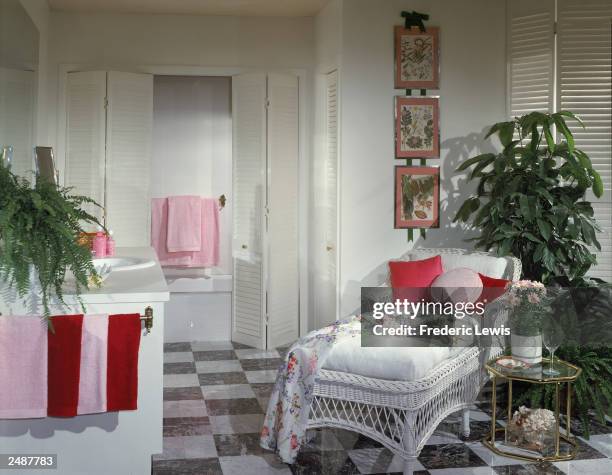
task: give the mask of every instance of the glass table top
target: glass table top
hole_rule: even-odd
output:
[[[550,364],[550,359],[543,358],[542,363],[538,364],[521,366],[510,368],[503,364],[499,364],[512,359],[510,356],[502,356],[487,362],[486,368],[497,376],[508,379],[537,382],[547,382],[574,381],[581,374],[581,369],[567,362],[555,358],[552,367],[558,374],[552,375],[546,373],[547,370],[551,368]]]

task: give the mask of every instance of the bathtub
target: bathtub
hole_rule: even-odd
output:
[[[165,342],[194,341],[229,341],[231,337],[232,291],[233,284],[232,276],[227,274],[220,274],[210,269],[181,269],[171,267],[162,269],[170,292],[170,301],[166,304],[165,337]]]

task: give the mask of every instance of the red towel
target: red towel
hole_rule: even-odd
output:
[[[136,314],[110,315],[108,324],[107,391],[107,412],[137,409],[138,383],[138,359],[141,331],[140,315]]]
[[[54,417],[71,417],[76,416],[79,396],[79,386],[81,351],[81,344],[83,315],[72,315],[51,317],[54,332],[49,332],[48,337],[48,406],[47,415]]]

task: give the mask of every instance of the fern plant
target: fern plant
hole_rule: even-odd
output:
[[[63,290],[68,270],[74,275],[75,293],[79,299],[83,289],[87,288],[89,276],[97,276],[89,248],[78,243],[78,238],[83,229],[83,224],[100,224],[95,217],[83,210],[83,206],[88,203],[97,204],[89,198],[70,194],[71,189],[60,187],[43,179],[37,179],[34,186],[27,180],[16,176],[0,161],[0,280],[15,288],[22,299],[35,282],[31,282],[31,268],[33,267],[40,289],[45,318],[49,316],[51,299],[55,298],[64,305]]]
[[[589,346],[567,345],[560,348],[555,354],[563,360],[571,362],[581,368],[582,372],[572,387],[572,407],[580,420],[584,431],[584,436],[588,438],[590,434],[590,412],[594,411],[597,420],[602,424],[606,424],[605,417],[612,405],[612,349],[608,346]],[[554,399],[555,389],[554,385],[527,385],[519,398],[514,402],[517,406],[528,402],[533,407],[544,407],[554,409]]]

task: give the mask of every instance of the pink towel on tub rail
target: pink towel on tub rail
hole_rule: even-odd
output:
[[[107,362],[109,314],[101,314],[99,315],[84,315],[81,342],[80,374],[79,385],[79,396],[77,408],[77,414],[86,414],[106,412],[107,408]]]
[[[38,418],[47,416],[47,369],[48,341],[47,336],[48,328],[46,322],[37,316],[0,316],[0,419]]]
[[[219,221],[217,200],[213,198],[203,198],[201,204],[201,250],[195,251],[169,252],[167,247],[168,219],[168,198],[153,198],[151,208],[152,212],[151,227],[151,245],[155,250],[162,266],[189,267],[210,267],[218,265],[219,261]]]
[[[201,231],[202,233],[202,199],[198,196],[189,196],[172,196],[168,197],[168,213],[167,236],[166,247],[169,252],[177,252],[188,251],[193,252],[200,251],[202,248]]]

